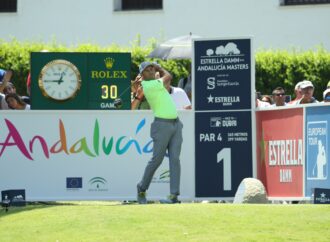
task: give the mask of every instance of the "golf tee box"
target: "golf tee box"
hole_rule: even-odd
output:
[[[2,202],[6,201],[4,200],[8,200],[10,201],[9,204],[11,206],[25,206],[26,204],[26,202],[25,197],[26,199],[25,193],[25,189],[16,189],[14,190],[7,190],[1,191]]]

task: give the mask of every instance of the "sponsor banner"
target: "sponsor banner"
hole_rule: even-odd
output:
[[[317,107],[306,107],[306,133],[305,131],[306,138],[306,188],[305,193],[308,197],[312,195],[314,188],[330,188],[330,177],[329,152],[330,148],[329,139],[330,111],[330,106],[319,106]]]
[[[234,196],[239,185],[242,180],[247,177],[252,177],[252,145],[251,122],[251,111],[242,111],[240,112],[200,112],[195,114],[195,134],[196,170],[196,197],[221,197],[226,198]]]
[[[32,111],[26,112],[3,111],[0,120],[0,190],[17,189],[25,189],[27,201],[64,200],[88,200],[109,199],[136,200],[136,185],[143,175],[144,169],[152,154],[153,144],[150,135],[150,125],[153,121],[153,116],[151,112],[113,111],[109,112],[99,111],[89,111],[87,115],[85,111]],[[182,173],[181,180],[181,199],[190,199],[194,198],[194,163],[193,142],[193,126],[194,112],[182,111],[179,116],[184,125],[181,158]],[[163,198],[169,194],[169,171],[168,156],[156,172],[147,194],[150,199],[156,199]]]
[[[287,109],[264,111],[260,111],[256,112],[257,131],[257,177],[262,181],[266,188],[269,197],[303,197],[303,170],[304,158],[303,135],[303,108],[297,108],[295,109]]]
[[[231,39],[221,40],[217,39],[215,40],[194,40],[194,60],[195,99],[195,110],[226,110],[251,109],[251,85],[255,85],[252,77],[251,58],[251,39]]]
[[[319,188],[315,188],[314,191],[314,204],[330,204],[330,189]]]
[[[97,53],[39,52],[31,52],[31,92],[33,97],[31,100],[31,109],[38,110],[85,110],[89,109],[96,110],[131,109],[130,83],[131,53]],[[117,98],[121,99],[120,106]]]

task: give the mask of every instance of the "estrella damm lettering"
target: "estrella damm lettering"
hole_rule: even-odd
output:
[[[127,71],[91,71],[91,77],[92,79],[97,78],[127,78]]]

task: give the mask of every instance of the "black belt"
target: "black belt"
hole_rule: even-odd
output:
[[[167,122],[171,122],[171,123],[179,121],[179,118],[171,119],[167,119],[155,117],[155,121]]]

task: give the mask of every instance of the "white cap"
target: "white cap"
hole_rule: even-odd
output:
[[[301,82],[300,87],[302,89],[309,87],[313,87],[314,89],[314,87],[311,81],[305,80]]]
[[[298,82],[295,86],[294,90],[296,90],[296,91],[300,89],[300,86],[302,82],[301,80],[300,82]]]
[[[326,96],[328,96],[326,95],[330,93],[330,88],[326,89],[323,93],[323,98],[324,100]]]

